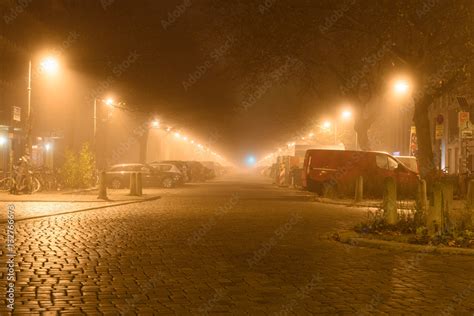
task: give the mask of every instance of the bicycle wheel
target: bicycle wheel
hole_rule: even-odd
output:
[[[0,182],[0,191],[10,191],[14,185],[14,179],[10,177],[6,177],[8,178],[1,179]]]
[[[32,177],[31,188],[31,192],[34,193],[38,192],[41,188],[41,184],[37,177]]]

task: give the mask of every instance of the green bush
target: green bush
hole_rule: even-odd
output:
[[[66,187],[76,189],[93,187],[96,183],[96,168],[94,156],[90,149],[89,143],[85,143],[78,153],[68,150],[66,151],[65,158],[65,163],[61,169],[62,179]]]

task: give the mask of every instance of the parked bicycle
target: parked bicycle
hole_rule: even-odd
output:
[[[19,162],[13,166],[13,173],[4,178],[0,180],[0,190],[7,191],[13,194],[30,194],[38,192],[41,188],[41,184],[37,177],[33,173],[30,169],[29,159],[25,156],[20,158]]]

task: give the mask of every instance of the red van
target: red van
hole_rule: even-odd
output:
[[[316,192],[320,194],[324,194],[329,190],[342,194],[354,195],[356,179],[362,175],[364,179],[364,195],[380,197],[383,193],[384,183],[387,178],[394,178],[397,184],[398,192],[399,196],[406,197],[413,197],[416,195],[419,178],[417,173],[409,169],[389,154],[380,152],[352,151],[340,150],[307,150],[305,157],[302,178],[304,188],[310,191]]]

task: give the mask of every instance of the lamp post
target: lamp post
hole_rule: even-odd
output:
[[[94,98],[94,103],[93,124],[93,135],[94,149],[96,164],[98,161],[98,149],[97,142],[98,144],[97,137],[97,129],[98,113],[97,115],[98,109],[98,101],[103,103],[110,107],[114,107],[116,105],[115,104],[114,100],[110,98],[106,99],[102,99]]]
[[[27,131],[26,138],[26,149],[25,151],[27,155],[31,155],[32,141],[32,106],[31,102],[32,88],[32,61],[30,58],[28,65],[28,82],[27,93],[28,97],[27,102],[27,122],[26,127]],[[41,72],[44,72],[49,74],[53,74],[57,72],[59,67],[57,60],[51,57],[47,57],[40,62],[40,68]]]

